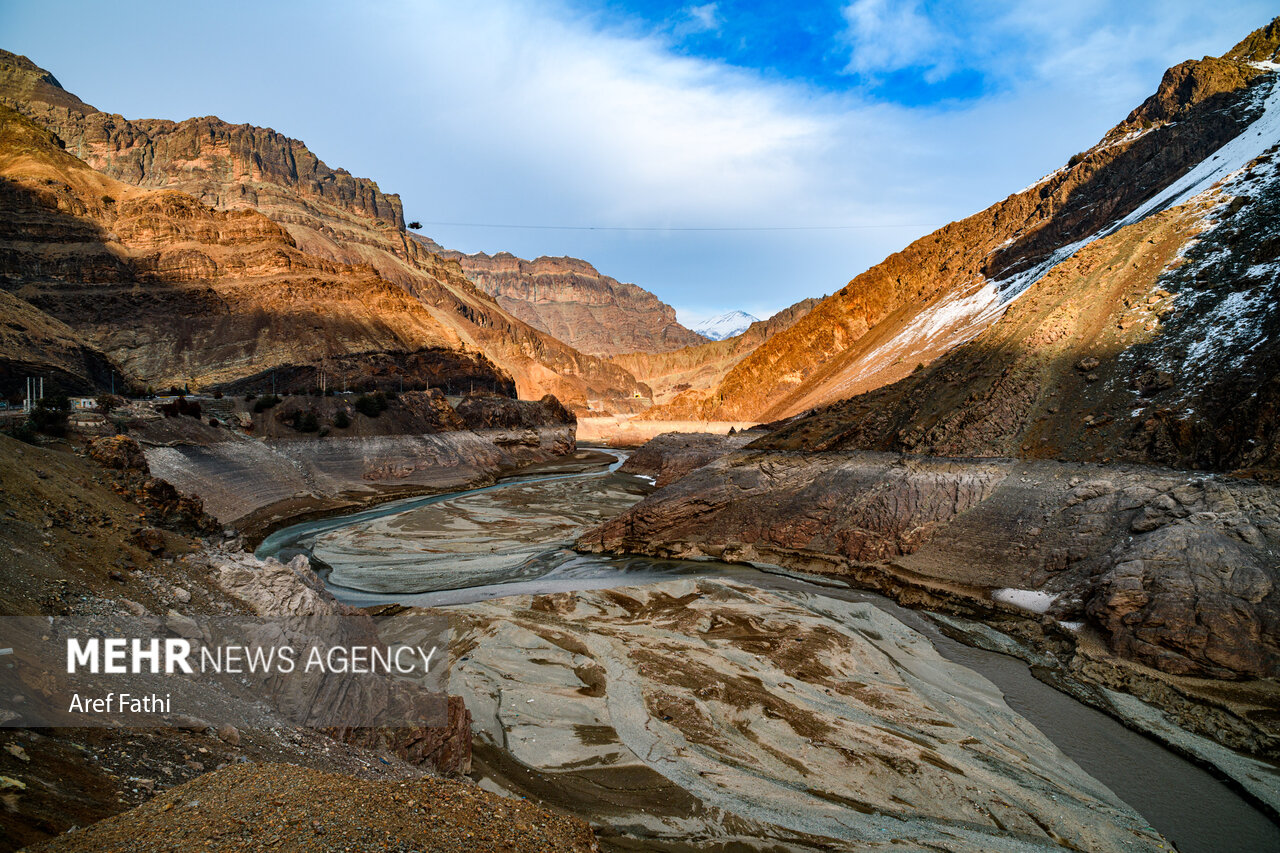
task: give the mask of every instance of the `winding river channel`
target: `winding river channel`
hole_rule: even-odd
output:
[[[872,782],[855,797],[819,792],[813,778],[831,774],[860,750],[840,745],[833,731],[846,713],[832,698],[857,697],[858,707],[885,708],[885,719],[869,720],[928,762],[907,766],[889,755],[916,792],[945,801],[956,779],[981,780],[985,818],[1018,840],[1024,814],[1050,841],[1090,849],[1159,849],[1141,834],[1147,824],[1183,851],[1280,851],[1280,827],[1221,780],[1157,743],[1034,678],[1022,660],[957,643],[929,615],[825,578],[710,562],[582,555],[568,549],[580,531],[624,510],[652,488],[643,479],[616,472],[625,455],[580,450],[576,462],[500,481],[496,486],[422,498],[411,498],[339,517],[304,522],[272,533],[257,550],[258,556],[311,556],[337,599],[358,606],[393,604],[448,609],[472,621],[451,684],[463,691],[477,721],[477,776],[483,786],[546,801],[616,831],[601,833],[605,846],[614,849],[819,849],[827,837],[859,842],[884,839],[887,849],[1038,849],[1041,845],[966,834],[973,820],[930,817],[914,835],[910,816],[886,823]],[[803,635],[864,636],[871,645],[848,665],[858,681],[809,674],[777,650],[778,637],[743,634],[793,618],[795,644]],[[707,688],[664,673],[661,651],[687,663],[691,674],[707,649],[707,637],[725,637],[725,678],[753,695],[708,697]],[[753,755],[735,757],[731,735],[706,733],[705,708],[740,705],[765,715],[741,724],[751,753],[777,753],[780,764],[763,764]],[[903,721],[918,711],[904,696],[936,708],[972,707],[910,730]],[[976,740],[1008,740],[1008,753],[984,755],[982,763],[961,764]],[[1101,808],[1121,829],[1114,836],[1089,826],[1089,808]],[[886,802],[921,806],[889,777]],[[637,721],[613,694],[635,686],[633,705],[642,706]],[[1009,777],[1032,780],[1035,796],[1021,802],[1026,782],[999,787]],[[668,737],[644,741],[663,723],[676,727]],[[532,607],[527,596],[552,596],[553,607]],[[826,762],[824,748],[840,749],[843,764]],[[837,653],[820,647],[805,652],[806,661]],[[924,787],[920,767],[943,780]],[[983,737],[950,736],[968,725]],[[555,727],[563,719],[577,720],[570,734]],[[704,601],[727,601],[722,610],[701,608]],[[791,728],[762,726],[777,717]],[[769,673],[782,670],[789,677],[773,682]],[[758,848],[750,840],[768,826]],[[1061,827],[1081,824],[1078,836]]]

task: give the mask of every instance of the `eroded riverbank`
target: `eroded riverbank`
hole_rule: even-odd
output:
[[[1054,833],[1088,849],[1140,849],[1153,837],[1122,802],[1099,794],[1099,779],[1183,850],[1270,849],[1280,842],[1275,826],[1221,783],[1161,747],[1035,680],[1023,662],[947,640],[928,617],[859,592],[722,564],[574,555],[556,547],[551,535],[537,555],[501,572],[472,573],[462,562],[450,590],[395,592],[395,568],[384,570],[380,593],[331,587],[345,602],[448,606],[459,622],[453,689],[466,693],[476,719],[477,767],[483,784],[552,803],[595,821],[611,847],[682,850],[735,841],[758,848],[811,849],[817,844],[936,843],[949,849],[1054,843]],[[525,483],[435,499],[437,518],[478,519],[477,513],[502,511],[502,526],[514,523],[504,491],[533,488]],[[823,673],[782,666],[771,656],[818,633],[844,636],[834,651],[799,656],[822,665]],[[396,548],[416,549],[423,520],[378,526],[374,562]],[[672,611],[671,625],[641,614],[652,600],[684,598],[699,593]],[[750,625],[760,636],[718,637],[712,620],[733,614],[724,624]],[[387,638],[412,634],[413,612],[381,621]],[[816,738],[797,735],[798,720],[821,721],[835,733]],[[967,816],[960,827],[938,822],[934,799]],[[853,604],[893,629],[845,623]],[[581,480],[615,491],[623,475],[598,472]],[[903,728],[903,717],[913,715],[950,724]],[[386,522],[396,508],[383,507],[379,519],[348,519],[355,527]],[[739,684],[724,696],[697,696],[699,688]],[[693,660],[701,662],[699,684],[683,683]],[[968,696],[961,724],[950,696]],[[548,529],[537,514],[522,516],[533,531]],[[886,837],[872,831],[886,814],[893,817]],[[1001,706],[994,725],[981,696]],[[1003,747],[1014,742],[1023,758],[1012,762]],[[978,719],[985,734],[958,735]],[[521,542],[518,529],[504,529],[503,540]],[[960,803],[979,803],[986,812],[963,812]],[[898,747],[870,749],[868,736]],[[927,754],[964,773],[954,773],[922,757]],[[564,509],[543,501],[543,509],[556,515]],[[587,591],[593,587],[630,587],[609,592]]]

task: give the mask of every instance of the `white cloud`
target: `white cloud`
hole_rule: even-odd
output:
[[[686,11],[687,18],[677,29],[677,33],[708,32],[718,31],[721,25],[718,8],[719,3],[713,2],[700,5],[691,6]]]
[[[945,76],[951,66],[950,58],[943,49],[942,38],[931,20],[921,12],[916,0],[856,0],[843,9],[843,15],[848,27],[845,36],[851,47],[851,55],[846,71],[871,74],[895,71],[912,67],[928,67],[933,74]]]

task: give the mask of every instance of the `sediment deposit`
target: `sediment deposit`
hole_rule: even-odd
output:
[[[769,592],[725,581],[682,580],[631,588],[507,599],[452,608],[460,626],[451,689],[463,692],[475,718],[482,772],[494,783],[556,802],[590,802],[608,824],[655,846],[697,838],[706,843],[789,849],[883,849],[1020,850],[1060,844],[1088,849],[1155,850],[1164,842],[1141,819],[1003,704],[999,691],[977,674],[942,659],[927,640],[876,607],[796,593]],[[416,613],[408,610],[379,624],[384,637],[413,637]]]

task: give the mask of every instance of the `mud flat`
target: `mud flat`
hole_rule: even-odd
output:
[[[1023,662],[953,641],[933,619],[836,580],[766,573],[747,565],[572,554],[562,548],[567,530],[548,531],[538,554],[525,539],[545,525],[544,512],[586,518],[590,508],[607,514],[640,497],[617,473],[500,485],[469,494],[416,499],[443,506],[424,518],[380,526],[376,537],[360,539],[360,529],[392,520],[396,504],[325,522],[309,522],[276,534],[344,543],[352,565],[413,548],[420,532],[437,549],[447,587],[437,592],[358,591],[329,582],[344,604],[411,606],[380,609],[379,632],[386,642],[413,641],[423,607],[445,607],[457,621],[450,692],[465,694],[476,723],[473,775],[485,787],[543,801],[592,821],[609,850],[795,850],[867,848],[1032,849],[1069,844],[1092,850],[1156,849],[1161,842],[1146,820],[1185,851],[1215,851],[1228,836],[1233,849],[1272,849],[1280,840],[1276,827],[1218,781],[1170,752],[1034,678]],[[1011,639],[978,622],[965,626],[949,615],[942,626],[978,646],[1013,652]],[[476,541],[486,542],[484,573],[448,567],[450,548],[463,557]],[[416,587],[386,567],[378,585]],[[526,533],[512,514],[531,506]]]
[[[1026,850],[1059,845],[1095,850],[1158,850],[1169,845],[1136,813],[1059,751],[1041,732],[1007,707],[998,688],[974,672],[943,659],[926,638],[872,604],[846,602],[800,592],[770,591],[722,579],[685,579],[637,587],[536,597],[521,596],[451,608],[459,623],[450,689],[465,696],[495,784],[527,767],[568,796],[590,793],[616,830],[655,842],[739,843],[754,849],[862,849],[868,842],[887,849]],[[408,610],[380,624],[382,637],[412,639],[418,611]]]
[[[416,593],[508,581],[519,567],[550,549],[572,543],[582,532],[623,511],[642,497],[643,490],[633,477],[616,476],[583,479],[576,478],[508,484],[499,489],[481,490],[430,503],[356,526],[344,527],[317,535],[311,542],[310,552],[330,569],[328,581],[344,588],[379,593]]]

